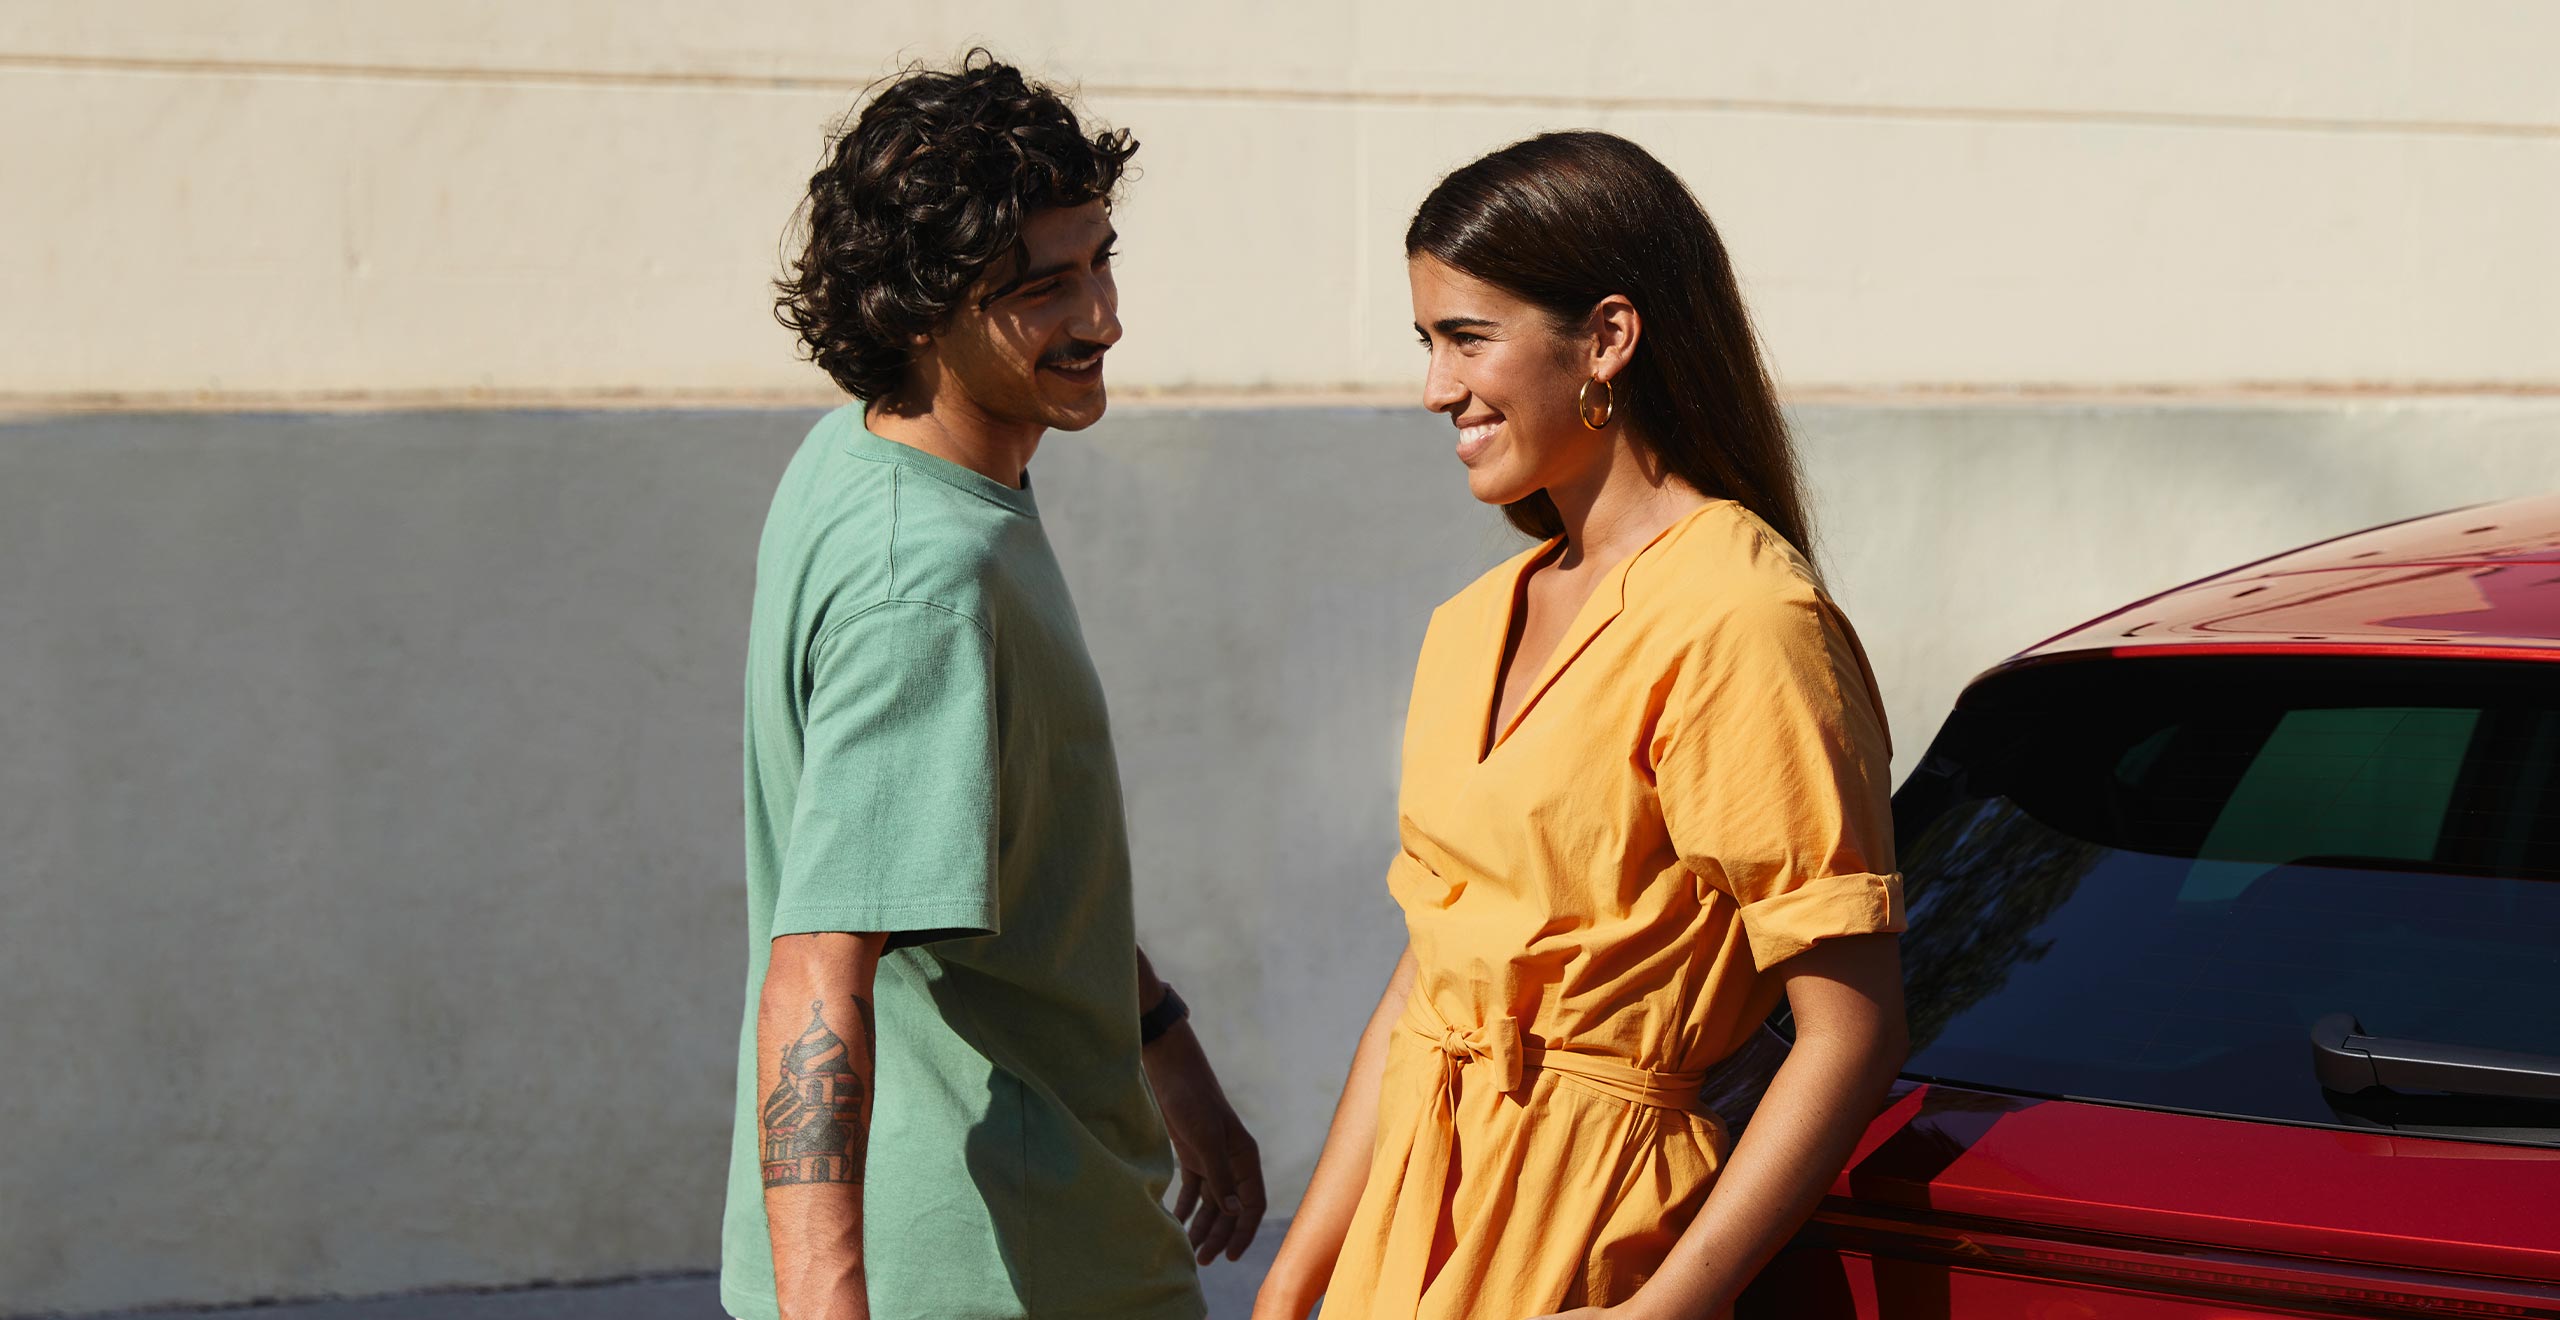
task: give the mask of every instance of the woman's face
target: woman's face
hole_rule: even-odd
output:
[[[1594,343],[1558,333],[1542,309],[1422,254],[1407,262],[1416,328],[1430,355],[1423,402],[1430,410],[1448,415],[1458,428],[1456,455],[1467,468],[1470,493],[1486,504],[1507,505],[1548,487],[1573,484],[1593,466],[1609,461],[1606,437],[1583,425],[1577,410],[1577,393],[1593,373]]]

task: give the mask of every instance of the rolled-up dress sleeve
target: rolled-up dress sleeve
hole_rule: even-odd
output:
[[[1660,805],[1673,847],[1701,883],[1733,898],[1756,966],[1764,971],[1827,938],[1903,929],[1903,899],[1895,861],[1889,797],[1890,749],[1881,706],[1866,660],[1844,616],[1816,587],[1806,584],[1732,607],[1686,658],[1670,689],[1650,748]]]

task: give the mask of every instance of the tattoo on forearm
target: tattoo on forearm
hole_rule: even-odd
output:
[[[860,1028],[859,1054],[826,1022],[823,1001],[812,1001],[810,1023],[798,1040],[781,1050],[778,1082],[762,1104],[761,1117],[763,1184],[768,1187],[814,1183],[858,1183],[862,1178],[869,1123],[869,1081],[876,1069],[876,1041],[872,1006],[862,996],[850,996]]]

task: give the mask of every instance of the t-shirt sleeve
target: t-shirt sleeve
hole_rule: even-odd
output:
[[[1702,881],[1735,900],[1755,964],[1764,971],[1826,938],[1903,929],[1902,893],[1894,859],[1889,794],[1890,752],[1879,700],[1858,642],[1835,606],[1809,588],[1739,607],[1691,655],[1673,683],[1653,745],[1657,791],[1669,835],[1681,859]]]
[[[998,929],[998,742],[992,646],[977,622],[938,606],[913,602],[878,604],[824,632],[813,646],[801,776],[777,893],[773,933],[878,932],[909,936],[994,934]]]

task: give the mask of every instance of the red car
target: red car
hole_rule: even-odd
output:
[[[1904,944],[1913,1050],[1903,1081],[1814,1220],[1747,1295],[1740,1316],[1933,1320],[1944,1317],[2560,1316],[2560,496],[2436,514],[2300,549],[2154,596],[2039,645],[1974,680],[1894,803],[1912,919]]]

